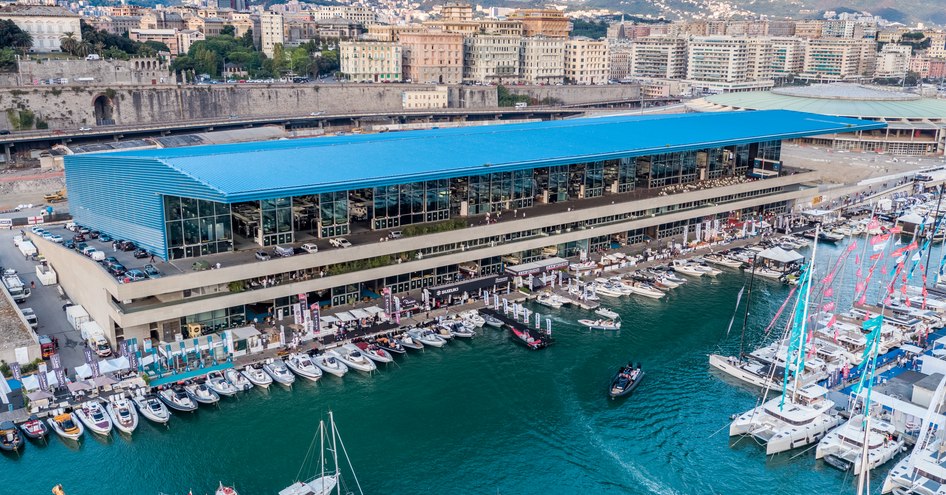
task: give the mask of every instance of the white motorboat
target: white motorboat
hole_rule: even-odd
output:
[[[458,322],[447,322],[442,326],[450,333],[451,337],[466,338],[471,338],[475,336],[476,332],[471,328]]]
[[[535,300],[535,302],[541,305],[555,309],[558,309],[562,307],[563,303],[559,297],[549,292],[544,292],[539,294]]]
[[[703,260],[708,263],[729,268],[735,268],[737,269],[743,266],[743,262],[729,257],[721,254],[711,254],[709,255],[702,256]]]
[[[485,315],[484,317],[485,325],[496,328],[499,328],[503,326],[503,321],[491,315]]]
[[[239,372],[254,385],[264,388],[268,388],[273,382],[272,377],[260,368],[252,365],[248,365]]]
[[[131,434],[137,428],[139,420],[138,414],[132,403],[122,395],[113,397],[106,403],[105,408],[115,428],[124,433]]]
[[[617,287],[617,285],[608,283],[609,284],[600,284],[595,287],[595,293],[602,296],[611,297],[620,297],[626,295],[624,291]]]
[[[168,407],[176,411],[185,412],[191,412],[196,411],[198,407],[196,403],[183,388],[179,386],[170,388],[159,391],[158,395],[162,402]]]
[[[383,349],[377,344],[362,341],[351,344],[346,344],[346,346],[354,346],[370,359],[379,363],[388,363],[393,361],[393,357],[390,352]]]
[[[319,380],[323,374],[320,368],[315,365],[307,354],[301,353],[290,353],[285,361],[286,365],[292,372],[301,377],[314,382]]]
[[[705,274],[704,271],[697,268],[699,266],[694,263],[688,262],[684,260],[673,260],[672,265],[674,271],[681,274],[694,277],[701,277]]]
[[[485,318],[478,313],[475,309],[471,309],[459,313],[459,317],[465,320],[469,320],[473,323],[475,327],[480,327],[485,326],[486,322]]]
[[[349,370],[346,364],[336,357],[327,355],[323,353],[324,354],[318,355],[313,357],[313,361],[316,366],[326,373],[328,373],[340,377],[344,376]]]
[[[702,272],[706,275],[714,277],[722,273],[722,271],[718,269],[714,268],[702,263],[691,262],[694,268],[695,269]]]
[[[292,374],[286,365],[285,362],[278,358],[274,358],[264,363],[263,370],[277,383],[287,386],[291,386],[295,380],[295,375]]]
[[[621,328],[621,323],[622,322],[608,319],[599,319],[595,320],[585,319],[579,319],[578,323],[590,329],[617,330]]]
[[[85,427],[94,433],[108,436],[113,428],[112,421],[98,400],[91,400],[81,404],[73,410],[73,416],[84,424]]]
[[[377,368],[376,364],[355,347],[354,349],[347,348],[343,347],[326,351],[325,355],[341,360],[348,367],[356,370],[369,373],[375,371]]]
[[[756,266],[752,271],[754,275],[765,278],[774,279],[780,279],[786,274],[780,271],[771,269],[763,266]]]
[[[766,388],[774,390],[779,389],[780,385],[781,375],[773,376],[771,365],[759,361],[751,358],[742,360],[736,357],[711,354],[709,357],[709,365],[731,377],[752,385],[762,388]]]
[[[183,386],[188,396],[193,400],[200,404],[210,405],[214,405],[218,403],[221,397],[204,383],[190,383]]]
[[[665,296],[665,293],[647,283],[634,281],[636,282],[625,283],[624,286],[631,290],[631,293],[654,299],[659,299]]]
[[[226,396],[228,397],[236,395],[240,390],[228,381],[221,371],[213,371],[207,375],[206,384],[208,388],[220,396]]]
[[[436,347],[443,347],[447,341],[432,331],[433,330],[415,328],[408,330],[408,335],[416,341],[424,345],[428,345]]]
[[[834,402],[825,397],[829,390],[816,384],[810,384],[785,397],[776,397],[738,416],[730,426],[730,436],[743,435],[750,435],[766,445],[766,454],[770,455],[809,445],[818,441],[826,435],[829,431],[840,423],[842,418],[833,411]]]
[[[406,332],[395,337],[395,341],[399,343],[406,349],[418,350],[422,350],[424,347],[423,343],[419,342]]]
[[[453,334],[451,330],[443,325],[435,325],[431,330],[434,334],[438,336],[444,340],[453,340]]]
[[[170,413],[164,403],[156,396],[152,394],[146,395],[135,395],[131,399],[137,408],[140,414],[150,421],[161,424],[166,424],[170,418]]]
[[[828,433],[818,444],[816,451],[816,459],[824,458],[828,464],[842,470],[850,470],[854,473],[861,473],[865,435],[863,414],[858,414],[853,416],[841,426]],[[904,440],[896,434],[895,428],[888,422],[872,417],[869,425],[870,431],[867,436],[868,442],[867,470],[871,470],[889,461],[899,453],[904,445]]]
[[[225,377],[235,388],[245,391],[250,389],[255,385],[250,380],[239,371],[233,368],[229,368],[223,372]]]
[[[61,413],[47,420],[47,421],[52,430],[63,439],[77,440],[84,434],[84,428],[81,422],[76,420],[73,414],[67,413]]]
[[[594,313],[605,318],[615,320],[620,318],[620,315],[616,312],[607,308],[601,307],[594,311]]]

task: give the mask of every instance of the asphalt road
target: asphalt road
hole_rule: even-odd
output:
[[[84,345],[78,332],[71,327],[67,321],[62,307],[67,301],[59,295],[58,285],[42,286],[36,276],[35,268],[38,263],[32,260],[28,262],[13,243],[13,236],[19,234],[19,229],[0,231],[0,264],[5,268],[14,268],[26,283],[35,282],[36,286],[27,300],[18,306],[22,307],[32,307],[37,316],[38,326],[37,333],[58,338],[60,346],[60,356],[64,366],[71,370],[84,363]],[[66,231],[60,227],[53,227],[55,229]]]

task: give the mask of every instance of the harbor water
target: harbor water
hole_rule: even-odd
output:
[[[484,327],[473,341],[453,341],[443,348],[405,355],[372,376],[351,372],[343,380],[327,375],[317,384],[297,382],[293,389],[252,390],[236,399],[223,399],[217,410],[203,406],[194,414],[175,413],[167,428],[143,420],[132,438],[113,433],[108,440],[87,433],[77,448],[53,436],[46,447],[31,442],[21,454],[0,457],[0,494],[45,494],[59,482],[70,495],[99,495],[212,493],[219,481],[234,485],[242,495],[272,495],[296,479],[315,474],[299,470],[320,419],[330,408],[366,494],[682,494],[799,493],[835,494],[855,493],[856,480],[800,450],[767,459],[764,448],[750,438],[728,439],[729,417],[757,405],[758,391],[726,381],[709,370],[707,354],[738,352],[743,313],[737,312],[731,334],[726,334],[739,289],[748,281],[744,272],[728,269],[718,277],[693,280],[658,302],[633,296],[601,301],[623,315],[623,328],[616,332],[581,329],[574,321],[591,313],[577,309],[530,308],[553,318],[555,346],[531,352],[515,344],[507,331]],[[746,346],[761,342],[764,329],[788,293],[789,287],[768,280],[755,279]],[[616,369],[629,361],[640,362],[647,374],[639,388],[627,399],[609,400],[605,390]],[[843,247],[825,246],[821,264],[822,268],[843,252]],[[872,491],[876,493],[890,464],[872,475]]]

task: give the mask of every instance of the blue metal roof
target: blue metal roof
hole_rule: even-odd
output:
[[[68,156],[67,164],[91,159],[106,160],[127,165],[149,161],[164,164],[173,174],[205,191],[202,197],[219,201],[241,201],[369,187],[443,178],[632,156],[637,156],[813,135],[884,128],[883,123],[781,110],[768,111],[587,118],[558,121],[290,140]]]

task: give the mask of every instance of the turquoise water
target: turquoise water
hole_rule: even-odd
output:
[[[202,407],[195,415],[174,415],[168,429],[143,420],[132,439],[113,433],[108,441],[87,434],[79,447],[71,447],[54,437],[46,447],[30,443],[21,455],[0,457],[0,494],[46,494],[55,483],[62,483],[69,495],[212,493],[219,479],[235,485],[242,495],[274,494],[295,479],[321,415],[331,408],[365,492],[371,494],[556,494],[563,493],[627,494],[792,493],[855,493],[855,480],[799,451],[769,459],[753,440],[732,441],[727,437],[729,416],[755,406],[755,391],[726,382],[708,370],[707,353],[737,351],[742,314],[738,315],[731,335],[725,335],[738,291],[745,281],[742,273],[731,269],[716,279],[693,280],[659,302],[635,297],[604,301],[622,313],[625,328],[615,333],[583,330],[572,322],[589,314],[581,310],[532,308],[552,315],[556,345],[536,353],[515,345],[506,332],[485,327],[473,341],[455,341],[442,348],[407,354],[372,377],[350,372],[343,380],[326,375],[319,384],[297,383],[294,389],[251,390],[236,400],[223,400],[218,410]],[[754,343],[789,291],[786,286],[756,279],[748,340]],[[609,401],[605,389],[614,371],[629,360],[642,363],[648,375],[629,399]],[[824,264],[842,249],[827,247]],[[878,491],[884,473],[875,473],[872,486]]]

